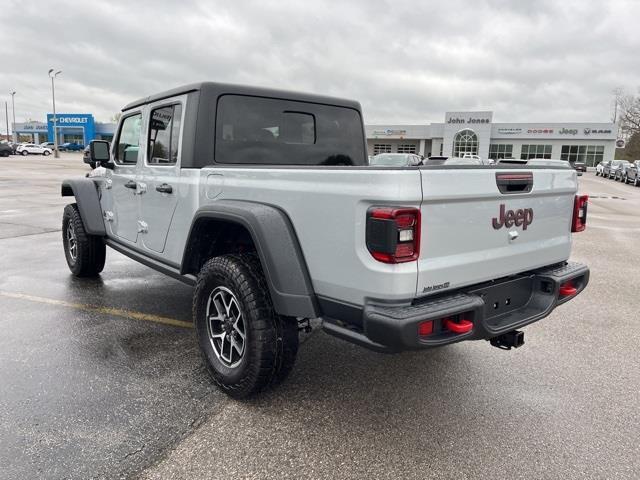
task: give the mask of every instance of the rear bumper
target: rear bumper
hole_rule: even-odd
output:
[[[537,321],[549,315],[555,307],[574,298],[584,290],[589,280],[589,268],[575,261],[536,270],[505,279],[468,287],[455,292],[436,296],[405,306],[384,305],[379,303],[365,304],[362,317],[362,328],[352,328],[340,321],[325,318],[324,328],[328,333],[377,351],[393,352],[434,347],[466,340],[489,339]],[[469,332],[455,333],[445,326],[446,319],[456,322],[462,319],[472,322],[473,326]],[[432,321],[432,333],[424,336],[418,335],[418,324]],[[568,283],[576,290],[569,294],[561,294],[560,287]]]

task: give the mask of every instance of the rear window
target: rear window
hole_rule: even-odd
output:
[[[216,125],[215,159],[216,163],[233,164],[297,165],[365,165],[367,159],[364,148],[362,122],[358,111],[348,108],[275,99],[236,95],[224,95],[218,101]]]

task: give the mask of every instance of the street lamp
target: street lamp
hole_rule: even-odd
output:
[[[53,124],[54,138],[54,157],[59,158],[58,146],[57,125],[57,121],[55,105],[55,86],[54,82],[56,76],[62,72],[61,70],[54,73],[54,69],[53,68],[48,71],[48,73],[51,79],[52,89],[53,111],[53,120],[54,126]]]
[[[11,91],[10,94],[12,98],[12,104],[13,122],[13,126],[12,130],[13,136],[13,143],[17,142],[16,126],[15,113],[15,103],[14,99],[16,92],[17,91]]]

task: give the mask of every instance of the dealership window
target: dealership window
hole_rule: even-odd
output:
[[[154,109],[151,113],[151,119],[149,129],[149,144],[148,148],[149,156],[148,163],[151,165],[172,165],[177,163],[180,128],[182,112],[182,106],[178,104]]]
[[[493,159],[493,160],[509,158],[513,158],[513,145],[507,144],[491,144],[489,151],[489,158]]]
[[[552,145],[531,144],[529,145],[522,145],[521,150],[521,159],[526,160],[538,158],[551,159],[552,151]]]
[[[382,153],[391,153],[392,151],[392,145],[390,144],[374,144],[374,155],[376,155]]]
[[[573,162],[583,162],[588,166],[594,166],[603,160],[604,152],[604,145],[563,145],[561,149],[561,159]]]
[[[414,144],[402,144],[398,145],[398,153],[402,153],[415,154],[416,152],[416,145]]]
[[[455,157],[463,157],[465,154],[478,155],[478,138],[475,132],[469,129],[465,129],[457,133],[454,138],[453,155]]]

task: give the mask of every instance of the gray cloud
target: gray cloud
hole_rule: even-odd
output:
[[[210,80],[299,90],[357,99],[362,103],[366,123],[413,123],[442,120],[444,110],[494,109],[496,121],[607,121],[611,115],[611,90],[619,85],[634,93],[640,84],[640,39],[636,33],[640,4],[633,1],[588,2],[580,1],[522,1],[492,0],[432,2],[378,0],[345,2],[253,1],[221,2],[188,0],[122,1],[10,1],[4,11],[20,12],[5,18],[0,33],[0,45],[5,46],[0,73],[0,100],[9,98],[5,93],[16,89],[16,119],[42,119],[51,109],[50,82],[46,73],[51,66],[64,70],[55,85],[59,112],[93,112],[99,120],[108,120],[125,104],[134,99],[193,81]]]

